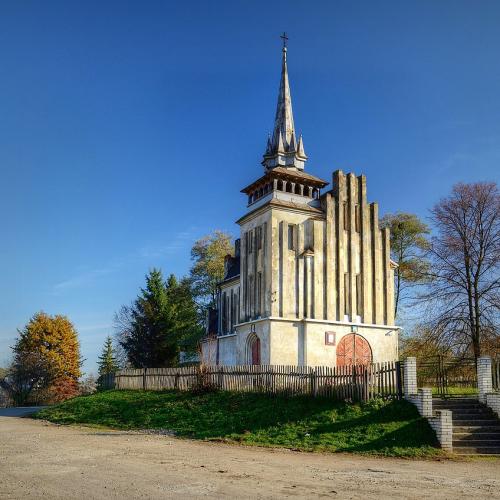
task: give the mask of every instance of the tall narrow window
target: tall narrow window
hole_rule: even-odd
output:
[[[262,305],[262,273],[260,272],[258,273],[257,282],[257,298],[256,313],[257,315],[261,315]]]
[[[361,275],[357,273],[356,278],[356,306],[357,314],[358,316],[362,316],[363,312],[362,296],[362,292]]]
[[[348,209],[347,202],[344,202],[343,205],[343,220],[344,230],[347,230],[348,228]]]
[[[356,232],[360,232],[360,207],[361,206],[357,205],[355,207],[355,230]]]
[[[288,249],[291,250],[295,250],[295,228],[296,226],[292,224],[288,224]]]
[[[226,333],[227,327],[227,321],[226,300],[226,295],[225,291],[222,295],[221,307],[222,319],[221,330],[222,328],[222,334]]]
[[[254,253],[253,252],[253,231],[249,231],[247,234],[247,240],[248,250],[248,254]]]
[[[256,228],[257,236],[257,248],[259,251],[262,247],[262,226],[258,226],[260,227]]]
[[[344,273],[344,314],[347,315],[349,314],[349,273]]]
[[[235,291],[231,290],[230,301],[230,330],[232,333],[234,326],[234,321],[235,317],[234,310],[234,292]]]

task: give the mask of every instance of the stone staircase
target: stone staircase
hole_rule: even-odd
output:
[[[468,397],[454,398],[433,398],[432,405],[433,410],[448,410],[452,411],[453,430],[453,451],[458,454],[465,455],[500,455],[500,419],[487,407],[479,402],[476,398]]]

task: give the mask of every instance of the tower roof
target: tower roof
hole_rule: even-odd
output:
[[[284,166],[288,168],[300,170],[304,169],[304,163],[307,159],[303,147],[301,139],[299,140],[300,144],[297,143],[293,115],[290,87],[287,64],[287,60],[286,33],[282,37],[284,40],[284,45],[282,51],[282,63],[280,84],[273,133],[268,142],[266,150],[262,164],[264,165],[266,171],[278,166]]]

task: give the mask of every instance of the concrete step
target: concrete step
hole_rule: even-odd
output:
[[[454,422],[453,428],[453,432],[462,433],[492,432],[493,433],[500,432],[500,424],[497,420],[497,425],[492,425],[484,426],[476,424],[464,425],[459,425]]]
[[[487,427],[498,426],[500,423],[497,419],[479,418],[469,419],[471,418],[465,419],[458,419],[452,418],[453,425],[458,427],[465,426],[476,426]]]
[[[500,438],[494,439],[455,439],[455,436],[453,436],[453,446],[464,447],[479,447],[483,446],[490,447],[500,447]]]
[[[437,410],[438,409],[442,410],[461,411],[480,411],[486,409],[479,404],[463,406],[465,405],[438,405],[433,403],[433,409]]]
[[[500,455],[500,446],[489,446],[471,447],[467,447],[459,446],[457,447],[453,447],[453,451],[458,454],[465,455],[475,455],[479,454],[484,455]]]
[[[482,415],[492,417],[494,416],[493,412],[490,411],[486,409],[481,408],[478,408],[474,409],[452,409],[453,415],[476,415],[480,416]],[[434,408],[433,406],[433,410],[440,409],[442,408]]]
[[[500,440],[500,432],[485,432],[481,430],[476,431],[472,432],[456,432],[454,428],[453,433],[453,439],[461,440],[465,441],[482,440]]]

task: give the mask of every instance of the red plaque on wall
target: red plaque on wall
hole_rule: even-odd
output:
[[[336,343],[336,336],[335,332],[327,331],[325,333],[325,345],[335,345]]]

